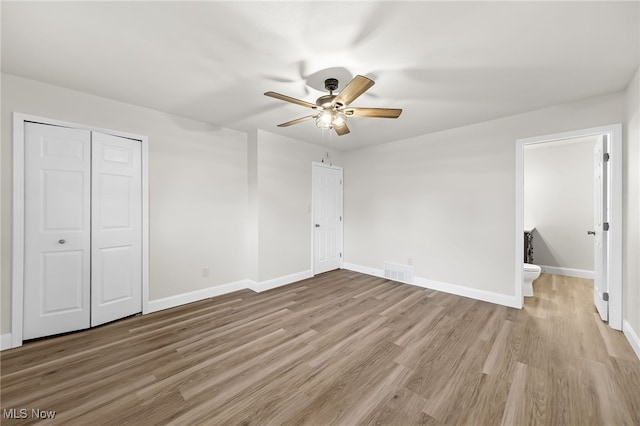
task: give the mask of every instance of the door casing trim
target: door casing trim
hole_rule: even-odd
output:
[[[522,281],[524,249],[522,242],[524,227],[524,146],[529,145],[606,134],[610,135],[610,142],[608,147],[610,156],[608,186],[610,201],[610,207],[609,254],[607,258],[606,272],[609,294],[609,326],[617,330],[622,329],[622,195],[622,123],[603,126],[521,139],[516,139],[515,159],[516,163],[515,188],[515,209],[516,213],[515,222],[515,291],[516,299],[524,303],[524,297],[522,293]]]

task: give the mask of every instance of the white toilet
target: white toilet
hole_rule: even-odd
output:
[[[532,282],[540,276],[541,272],[540,266],[528,263],[524,263],[523,270],[523,294],[525,297],[529,297],[533,296],[533,291]]]

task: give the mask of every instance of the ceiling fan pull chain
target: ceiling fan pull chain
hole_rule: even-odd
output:
[[[333,133],[330,128],[329,132],[330,146],[330,152],[331,153],[333,149],[332,148],[332,137]],[[330,154],[329,162],[330,166],[332,166],[332,155]]]
[[[321,128],[321,138],[322,142],[324,142],[325,136],[325,130],[327,129]],[[323,153],[321,161],[323,163],[325,163],[325,156]],[[328,156],[327,159],[328,161]]]

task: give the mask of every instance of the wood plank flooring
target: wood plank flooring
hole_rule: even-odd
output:
[[[279,424],[336,425],[375,424],[402,425],[426,424],[511,425],[640,425],[640,362],[623,335],[602,323],[592,304],[592,281],[544,274],[534,284],[535,297],[526,299],[524,310],[517,310],[346,271],[335,271],[260,294],[245,290],[161,312],[125,319],[91,330],[28,343],[21,347],[0,353],[2,425],[38,423],[31,410],[56,411],[55,418],[41,421],[46,424],[111,425]]]

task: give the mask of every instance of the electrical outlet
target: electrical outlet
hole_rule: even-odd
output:
[[[204,267],[202,270],[202,277],[208,277],[210,272],[210,271],[209,267]]]

